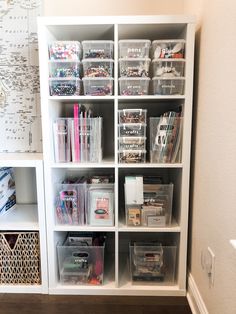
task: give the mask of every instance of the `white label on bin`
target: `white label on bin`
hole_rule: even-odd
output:
[[[172,85],[164,85],[163,83],[162,88],[175,88],[175,85],[171,84]]]
[[[148,216],[147,218],[147,222],[148,226],[152,227],[159,226],[165,226],[166,221],[165,220],[165,216]]]

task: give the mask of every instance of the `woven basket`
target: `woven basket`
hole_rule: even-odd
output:
[[[0,284],[41,284],[40,265],[40,255],[39,236],[39,232],[2,232],[0,235]]]

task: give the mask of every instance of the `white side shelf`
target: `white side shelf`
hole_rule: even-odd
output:
[[[46,228],[45,217],[44,190],[44,176],[43,169],[42,154],[26,153],[0,153],[0,167],[11,167],[14,169],[16,188],[16,206],[8,211],[5,215],[0,216],[0,232],[37,231],[39,232],[40,252],[40,264],[41,284],[37,285],[17,284],[0,284],[0,293],[48,293],[48,281],[47,258]]]

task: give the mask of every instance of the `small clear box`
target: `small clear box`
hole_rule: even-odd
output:
[[[152,62],[152,72],[154,77],[168,78],[183,77],[184,77],[185,64],[185,60],[177,59],[171,59],[166,60],[154,59]]]
[[[146,137],[122,137],[118,139],[119,147],[119,151],[126,150],[145,150],[146,148]]]
[[[83,68],[83,73],[84,77],[112,77],[113,75],[113,69],[114,61],[111,59],[84,59],[82,60]]]
[[[178,116],[170,116],[168,117],[151,117],[149,125],[150,127],[150,163],[176,163],[181,162],[182,138],[183,118]]]
[[[151,53],[153,59],[160,59],[158,58],[164,59],[168,58],[181,59],[185,57],[185,40],[180,39],[182,40],[154,40],[152,43]]]
[[[150,40],[142,39],[138,40],[132,39],[128,40],[119,40],[119,58],[148,58],[149,56],[149,52],[151,44],[151,42]]]
[[[142,78],[144,77],[136,78],[128,78],[122,77],[120,78],[119,79],[119,85],[120,95],[127,96],[137,96],[148,95],[149,89],[150,78]]]
[[[114,79],[112,78],[105,78],[89,77],[85,77],[82,79],[83,81],[84,95],[97,96],[109,96],[113,95],[113,87]]]
[[[165,246],[160,243],[150,242],[144,243],[140,242],[135,242],[130,244],[129,248],[130,252],[130,263],[131,279],[133,284],[139,284],[148,283],[160,285],[162,284],[167,285],[175,285],[175,273],[176,265],[177,245]]]
[[[51,43],[48,48],[49,50],[49,59],[52,60],[67,60],[76,61],[80,60],[82,49],[81,51],[81,46],[80,42],[76,41],[55,41]]]
[[[124,124],[120,124],[118,125],[119,131],[119,137],[145,137],[146,135],[146,124],[138,123],[126,123]]]
[[[140,58],[132,59],[128,58],[126,59],[119,59],[119,72],[121,77],[148,77],[149,75],[149,71],[150,61],[152,61],[148,58]]]
[[[119,163],[145,163],[146,161],[146,150],[122,150],[124,151],[119,151],[118,154]]]
[[[83,53],[83,57],[84,59],[91,58],[108,59],[112,59],[113,57],[114,42],[109,40],[89,40],[87,41],[82,41]]]
[[[80,62],[76,61],[63,61],[59,60],[61,61],[49,61],[49,77],[54,78],[63,78],[80,77],[81,68],[80,66]]]
[[[105,246],[81,246],[69,245],[67,240],[64,245],[58,245],[57,248],[58,261],[59,273],[59,283],[67,285],[103,285],[104,263],[104,250]]]
[[[146,123],[147,110],[145,109],[123,109],[118,111],[119,117],[119,123]]]
[[[78,78],[49,78],[49,90],[50,96],[72,96],[81,95],[81,80]]]
[[[69,120],[67,119],[61,118],[57,118],[53,123],[53,129],[54,149],[54,155],[55,161],[56,163],[60,162],[64,162],[64,163],[72,161],[71,160],[71,143],[70,129]]]
[[[183,95],[184,93],[185,82],[185,78],[181,77],[171,78],[163,78],[155,77],[152,79],[153,87],[153,94],[156,95]]]

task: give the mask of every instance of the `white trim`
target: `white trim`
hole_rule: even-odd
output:
[[[196,284],[196,283],[191,273],[189,273],[188,278],[187,298],[189,303],[189,305],[193,314],[209,314],[209,313],[204,302]]]

